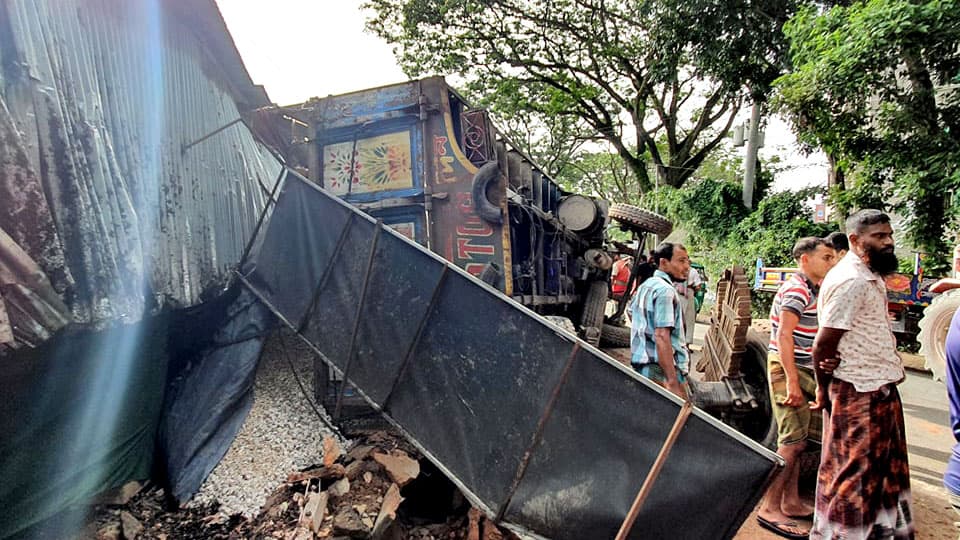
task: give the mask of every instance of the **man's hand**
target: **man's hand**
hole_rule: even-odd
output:
[[[826,374],[832,374],[838,366],[840,362],[840,358],[827,358],[821,360],[818,364],[821,371]]]
[[[794,380],[788,381],[787,388],[787,397],[781,404],[791,407],[799,407],[803,405],[805,401],[799,381]]]
[[[673,381],[669,380],[665,382],[666,388],[678,396],[685,400],[688,399],[686,391],[684,387],[678,380],[674,379]]]
[[[816,400],[810,403],[810,409],[814,411],[826,410],[830,411],[830,403],[827,389],[820,386],[818,386],[816,394]]]
[[[837,350],[839,342],[846,330],[823,326],[818,331],[813,346],[813,355],[817,386],[816,399],[811,405],[811,410],[830,410],[828,390],[832,377],[832,369],[829,374],[824,368],[829,366],[836,367],[840,360]]]

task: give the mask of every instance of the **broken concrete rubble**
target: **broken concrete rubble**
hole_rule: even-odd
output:
[[[353,507],[341,509],[335,516],[333,522],[333,529],[335,534],[343,534],[355,538],[362,538],[367,536],[370,530],[361,520],[361,515]]]
[[[387,473],[391,478],[395,482],[402,488],[418,476],[420,472],[420,467],[418,462],[410,458],[401,451],[397,451],[394,455],[378,453],[373,453],[373,459],[384,467]]]
[[[330,496],[339,498],[343,496],[349,492],[350,488],[350,483],[348,478],[345,477],[340,479],[335,482],[328,488],[328,492]]]
[[[400,494],[399,488],[397,483],[391,484],[383,498],[379,514],[374,525],[371,535],[372,539],[377,540],[381,539],[396,520],[397,515],[397,511],[403,499]]]
[[[318,534],[325,518],[329,496],[327,492],[318,493],[312,492],[307,496],[302,517],[300,519],[299,523],[301,527],[309,528],[314,534]]]
[[[348,464],[345,469],[345,477],[350,480],[356,480],[365,470],[365,461],[356,460],[358,461],[353,461]]]
[[[291,473],[266,500],[259,514],[254,519],[220,514],[215,506],[192,507],[176,512],[164,511],[162,491],[156,488],[143,490],[121,508],[102,506],[98,512],[96,529],[106,533],[107,525],[115,525],[113,535],[103,534],[98,536],[118,540],[125,538],[126,524],[121,528],[120,511],[124,512],[141,524],[140,538],[206,538],[228,540],[234,538],[281,538],[291,540],[370,538],[377,540],[417,539],[422,540],[481,540],[516,539],[511,533],[500,530],[478,510],[472,509],[452,483],[438,490],[433,483],[447,480],[425,460],[421,471],[416,450],[399,437],[377,433],[363,437],[374,441],[365,448],[356,447],[340,455],[334,463]],[[417,464],[416,476],[403,487],[394,481],[386,466],[373,457],[378,454],[392,458],[385,461],[390,464],[403,463],[408,477],[413,463]],[[361,471],[352,483],[346,475],[348,470]]]
[[[326,468],[331,466],[343,455],[343,451],[337,440],[331,436],[326,436],[323,440],[323,464]]]
[[[140,521],[127,511],[122,511],[120,515],[122,527],[123,537],[127,540],[134,540],[142,533],[144,528]]]
[[[113,522],[102,527],[97,531],[96,536],[97,540],[119,540],[123,539],[122,526],[120,523]]]

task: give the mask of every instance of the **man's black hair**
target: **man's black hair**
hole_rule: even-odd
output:
[[[813,253],[820,246],[829,245],[824,238],[814,237],[805,237],[798,240],[795,244],[792,251],[792,255],[795,260],[799,261],[802,255]]]
[[[829,234],[825,239],[828,245],[829,245],[838,251],[842,250],[849,251],[849,242],[846,234],[840,231],[836,231]]]
[[[658,266],[661,259],[673,260],[674,250],[677,248],[687,250],[682,244],[669,242],[661,242],[652,253],[652,262]]]
[[[846,222],[846,229],[849,234],[862,234],[869,226],[881,224],[890,224],[890,219],[888,215],[876,209],[863,209],[849,217]]]

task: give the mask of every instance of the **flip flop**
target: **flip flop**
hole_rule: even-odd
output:
[[[808,520],[812,520],[814,516],[814,512],[811,512],[805,515],[793,515],[785,514],[789,517],[795,519]]]
[[[799,524],[794,521],[781,522],[771,521],[757,515],[757,520],[760,526],[780,536],[793,540],[808,540],[809,537],[809,533],[793,533],[781,527],[800,528]]]

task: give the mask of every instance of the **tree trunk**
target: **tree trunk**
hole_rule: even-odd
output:
[[[626,163],[636,179],[640,193],[646,193],[652,189],[652,185],[646,167],[646,162],[624,150],[620,150],[619,153]]]
[[[828,190],[831,191],[837,190],[842,191],[846,190],[844,172],[842,168],[838,163],[836,157],[831,153],[827,151],[828,167]],[[839,211],[835,208],[827,204],[826,217],[828,220],[832,217],[836,217],[840,222],[841,231],[845,229],[845,223],[846,215],[832,215]]]
[[[928,189],[922,190],[916,203],[918,223],[916,227],[917,236],[923,250],[927,253],[934,256],[936,263],[945,262],[946,246],[944,231],[946,224],[946,201],[943,191],[935,188],[942,178],[942,171],[928,170],[928,174],[919,181],[929,185]],[[913,49],[905,49],[902,54],[913,96],[913,103],[911,107],[921,129],[921,135],[934,140],[942,135],[935,95],[935,89],[929,72],[917,50]]]

